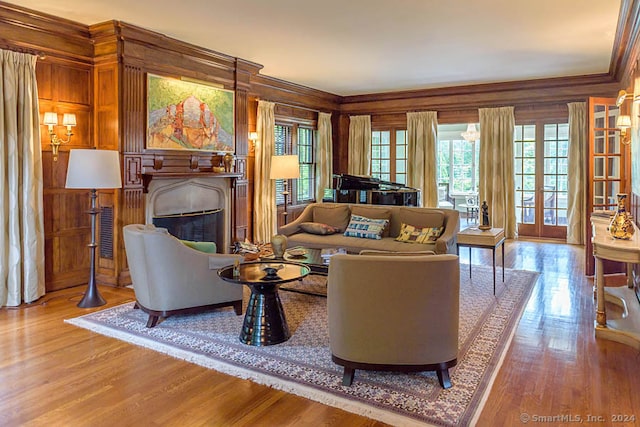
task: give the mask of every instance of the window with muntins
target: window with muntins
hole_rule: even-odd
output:
[[[290,191],[289,200],[292,205],[311,202],[315,200],[315,133],[314,129],[301,126],[297,124],[290,124],[276,123],[274,131],[274,151],[276,155],[298,154],[300,166],[300,178],[289,180],[288,186]],[[284,180],[278,179],[276,182],[276,202],[278,206],[284,204],[284,199],[282,192],[284,189]]]
[[[391,129],[387,130],[378,130],[372,131],[371,156],[371,175],[376,178],[386,181],[394,182],[406,185],[407,149],[406,130],[402,129]]]
[[[439,183],[449,183],[450,192],[467,193],[476,192],[479,180],[479,141],[466,142],[462,137],[460,133],[466,129],[467,123],[452,125],[438,125],[438,131],[439,139],[437,145],[437,171]],[[407,181],[407,150],[407,130],[391,128],[372,131],[371,156],[371,175],[382,180],[400,183],[406,185]]]
[[[449,184],[449,193],[473,193],[477,192],[479,183],[479,141],[467,141],[463,139],[461,135],[462,131],[466,130],[467,124],[438,125],[437,160],[437,175],[439,184]]]
[[[568,144],[569,134],[568,123],[554,123],[539,121],[535,124],[519,124],[515,126],[514,139],[514,168],[516,219],[519,224],[530,225],[540,224],[546,226],[567,226],[568,157]]]

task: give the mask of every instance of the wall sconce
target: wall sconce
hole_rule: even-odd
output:
[[[473,142],[479,139],[480,137],[480,132],[476,130],[476,127],[474,123],[469,123],[466,131],[461,133],[461,136],[468,142]]]
[[[629,94],[624,90],[620,90],[618,93],[616,100],[616,105],[619,107],[623,104],[626,99],[630,99],[633,98],[633,94]]]
[[[61,144],[65,144],[69,142],[73,134],[72,127],[76,126],[76,118],[75,114],[63,114],[63,124],[67,129],[66,136],[68,137],[64,140],[58,137],[54,130],[54,126],[58,126],[58,117],[56,112],[45,112],[43,122],[43,124],[48,126],[48,130],[51,141],[52,151],[54,161],[58,160],[59,147]]]
[[[256,132],[250,132],[248,137],[249,139],[253,144],[255,146],[258,140],[258,133]]]
[[[628,115],[619,115],[616,120],[616,128],[620,129],[620,134],[621,142],[627,146],[630,142],[630,135],[627,129],[631,128],[631,117]]]

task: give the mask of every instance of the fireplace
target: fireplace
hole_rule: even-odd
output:
[[[223,209],[217,209],[212,211],[196,212],[192,212],[157,216],[153,218],[153,225],[160,227],[165,228],[173,235],[183,240],[206,242],[215,242],[216,246],[222,248],[224,244]]]
[[[146,223],[168,228],[170,233],[181,239],[201,241],[215,241],[219,252],[228,254],[231,244],[231,185],[229,178],[217,177],[199,177],[184,179],[173,178],[155,179],[149,183],[149,189],[146,199]]]

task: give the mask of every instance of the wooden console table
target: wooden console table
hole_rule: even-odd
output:
[[[640,304],[633,288],[633,278],[631,268],[631,264],[640,264],[640,232],[636,226],[633,238],[629,240],[613,239],[607,230],[609,222],[608,218],[592,217],[591,222],[593,232],[592,236],[593,252],[595,259],[595,278],[597,307],[596,312],[595,333],[596,337],[619,342],[633,347],[640,350]],[[604,259],[627,263],[627,286],[615,287],[606,287],[604,281],[603,263]],[[622,315],[618,318],[607,319],[605,303],[608,301],[619,306],[623,309]]]

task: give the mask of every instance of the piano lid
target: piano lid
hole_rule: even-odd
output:
[[[337,178],[337,182],[336,189],[341,190],[369,190],[373,189],[388,190],[398,190],[402,189],[411,190],[416,190],[406,186],[404,184],[381,180],[377,178],[369,176],[365,176],[345,174],[334,175],[334,178]]]

